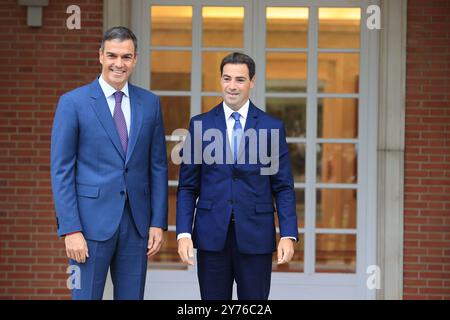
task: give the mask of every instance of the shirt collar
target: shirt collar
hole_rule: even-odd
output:
[[[247,116],[248,116],[249,106],[250,100],[246,100],[248,101],[237,111],[240,115],[242,117],[246,120]],[[234,112],[236,112],[228,106],[226,104],[224,100],[223,105],[223,107],[225,115],[225,119],[227,120],[232,116],[230,115]]]
[[[117,90],[110,85],[103,79],[102,75],[100,75],[100,77],[98,79],[100,86],[106,98],[108,98],[116,92]],[[129,97],[128,84],[128,82],[126,82],[122,89],[119,91],[122,91],[123,92],[125,96]]]

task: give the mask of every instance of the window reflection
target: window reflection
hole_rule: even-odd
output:
[[[151,6],[151,46],[192,46],[192,7],[188,6]]]
[[[268,98],[266,101],[266,112],[275,117],[283,120],[285,126],[286,132],[287,137],[305,137],[306,133],[306,98]]]
[[[357,183],[357,156],[356,149],[354,144],[326,143],[317,145],[317,181],[323,183]]]
[[[319,29],[318,44],[319,48],[360,48],[360,26],[361,8],[319,8]]]
[[[291,163],[294,180],[295,183],[300,183],[305,182],[305,169],[306,149],[306,145],[303,143],[289,143],[288,145],[290,161]]]
[[[318,99],[318,138],[357,138],[358,132],[358,99],[330,99]]]
[[[308,45],[308,8],[288,7],[268,7],[266,10],[266,48],[306,48]]]
[[[151,82],[150,86],[151,90],[167,90],[186,91],[190,91],[191,87],[191,52],[179,51],[153,51],[151,54]]]
[[[180,128],[187,129],[189,124],[190,114],[190,97],[168,96],[161,96],[160,99],[161,103],[165,135],[171,135],[173,131]]]
[[[289,92],[293,93],[302,92],[306,92],[307,84],[307,54],[301,53],[287,53],[269,52],[266,57],[266,92]]]
[[[203,47],[221,47],[242,48],[243,46],[244,7],[202,7],[203,27]]]
[[[359,93],[359,53],[320,53],[318,56],[318,82],[319,90],[326,93]]]
[[[356,235],[350,234],[316,234],[316,257],[315,272],[322,273],[356,273]]]
[[[322,189],[317,190],[316,203],[316,228],[341,228],[352,229],[356,228],[357,196],[356,198],[357,192],[355,189]]]

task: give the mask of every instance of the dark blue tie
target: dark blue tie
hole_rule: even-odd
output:
[[[242,133],[242,126],[239,119],[240,119],[240,114],[237,112],[233,112],[231,116],[234,118],[235,122],[233,127],[232,136],[232,142],[233,158],[235,163],[237,162],[237,158],[239,149],[239,144],[241,139]]]

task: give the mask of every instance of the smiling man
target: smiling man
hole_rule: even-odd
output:
[[[72,289],[72,299],[101,299],[109,268],[114,287],[114,299],[143,299],[148,257],[157,253],[162,245],[163,231],[167,229],[167,166],[165,138],[159,98],[147,90],[135,86],[128,82],[137,61],[137,40],[132,31],[124,27],[115,27],[105,31],[99,52],[99,60],[102,66],[102,74],[91,83],[62,95],[57,106],[53,125],[51,143],[51,173],[56,215],[58,235],[65,238],[66,252],[71,264],[79,267],[80,287]]]
[[[182,261],[187,264],[193,264],[193,246],[197,248],[197,270],[202,300],[228,300],[232,298],[233,284],[236,281],[238,299],[265,300],[269,298],[272,263],[272,252],[277,249],[278,264],[288,263],[292,258],[294,251],[294,243],[298,238],[294,185],[283,123],[257,108],[249,99],[250,91],[255,86],[255,64],[252,58],[244,54],[236,52],[225,57],[220,65],[223,101],[210,111],[192,118],[189,129],[192,145],[183,150],[183,161],[181,165],[177,199],[177,226],[178,252]],[[201,127],[203,131],[218,129],[223,135],[223,155],[233,154],[231,161],[221,159],[219,163],[192,161],[198,158],[197,152],[204,154],[204,150],[210,148],[210,144],[200,138],[205,134],[194,135],[194,127]],[[279,169],[268,176],[261,174],[261,169],[268,163],[246,161],[251,149],[266,149],[272,142],[279,147],[278,157]],[[250,143],[246,138],[248,131],[272,131],[280,132],[276,141],[269,141],[269,135],[255,134],[258,140]],[[276,237],[273,199],[275,199],[281,238],[276,248]]]

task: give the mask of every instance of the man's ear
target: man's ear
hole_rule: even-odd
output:
[[[255,78],[255,74],[252,79],[250,81],[250,88],[254,88],[255,84],[256,76]]]
[[[102,65],[103,63],[102,59],[103,57],[103,51],[101,47],[99,50],[99,60]]]

